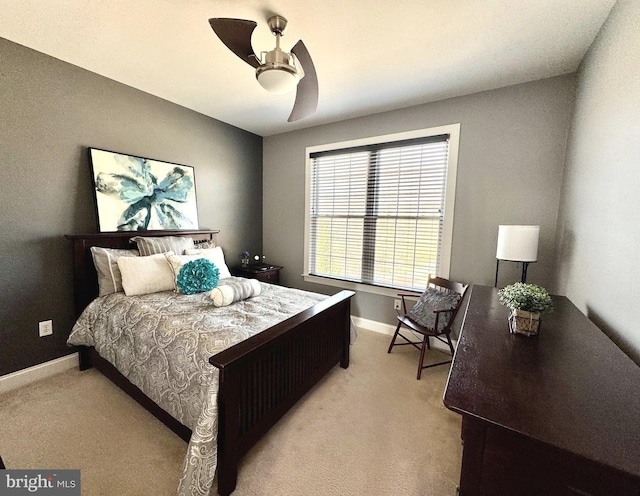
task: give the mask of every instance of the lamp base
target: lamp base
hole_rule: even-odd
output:
[[[521,282],[524,283],[526,282],[527,271],[529,263],[535,263],[533,262],[523,262],[508,260],[503,260],[506,261],[518,263],[523,263],[522,267]],[[497,287],[498,279],[498,275],[499,269],[500,259],[496,258],[496,269],[495,276],[494,287]]]

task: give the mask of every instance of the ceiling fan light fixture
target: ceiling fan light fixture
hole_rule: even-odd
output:
[[[256,71],[256,77],[261,86],[268,91],[275,94],[283,94],[288,93],[295,89],[298,83],[298,76],[295,70],[289,66],[281,67],[264,65],[266,66],[260,66]]]
[[[276,47],[275,49],[268,52],[262,52],[264,62],[256,69],[256,77],[261,86],[271,93],[280,94],[284,94],[293,90],[297,85],[300,78],[297,70],[295,66],[294,58],[289,54]]]
[[[261,52],[261,57],[254,52],[251,41],[253,31],[257,25],[256,21],[228,18],[209,18],[209,25],[224,44],[237,56],[256,70],[255,74],[259,84],[269,92],[283,94],[296,89],[295,101],[288,122],[294,122],[313,114],[317,110],[318,96],[318,83],[317,76],[313,62],[305,45],[302,40],[298,40],[288,53],[280,49],[280,41],[288,22],[283,16],[276,15],[269,18],[267,22],[271,31],[276,39],[276,48],[270,51]]]

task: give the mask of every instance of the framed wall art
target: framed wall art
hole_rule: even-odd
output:
[[[173,230],[198,229],[194,167],[123,154],[89,147],[99,232],[154,230]]]

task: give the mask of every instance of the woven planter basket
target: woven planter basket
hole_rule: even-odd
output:
[[[522,334],[528,336],[536,335],[539,331],[540,321],[540,314],[517,309],[512,309],[509,316],[509,326],[511,334]]]

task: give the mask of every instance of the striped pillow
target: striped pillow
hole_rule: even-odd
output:
[[[171,251],[176,254],[183,254],[186,249],[194,249],[194,242],[192,238],[188,237],[172,236],[150,237],[137,236],[130,239],[131,241],[136,243],[141,256],[147,256],[165,253]]]
[[[259,281],[255,279],[236,278],[238,280],[223,282],[212,290],[210,295],[215,307],[219,307],[226,306],[231,304],[254,296],[258,296],[261,292],[261,287]]]
[[[123,291],[121,273],[117,264],[117,258],[122,256],[131,257],[135,257],[139,256],[138,250],[117,249],[113,249],[93,246],[90,249],[98,277],[99,296]]]

